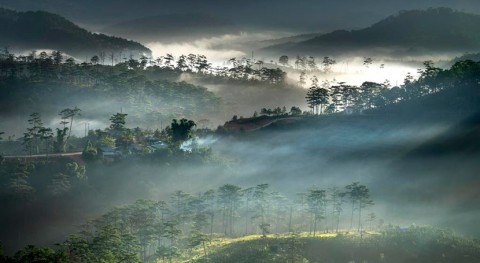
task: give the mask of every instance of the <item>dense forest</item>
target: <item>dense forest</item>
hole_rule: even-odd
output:
[[[168,201],[139,200],[130,205],[115,208],[103,215],[82,225],[80,231],[71,235],[54,250],[32,246],[25,247],[12,257],[4,257],[4,262],[155,262],[223,262],[227,261],[244,262],[304,262],[308,259],[313,260],[388,260],[392,262],[453,262],[471,262],[480,258],[480,244],[476,241],[458,237],[453,232],[426,227],[395,227],[387,224],[374,213],[368,211],[374,204],[367,187],[356,182],[342,188],[336,187],[325,190],[314,185],[290,199],[276,191],[272,191],[267,183],[245,188],[228,184],[221,187],[194,194],[179,190],[171,193]],[[422,248],[418,249],[418,242],[422,243]],[[329,249],[337,252],[326,253]]]
[[[55,250],[30,246],[16,253],[14,257],[5,260],[20,262],[26,258],[44,257],[61,262],[148,262],[156,259],[173,260],[195,258],[200,262],[208,261],[217,262],[229,257],[239,257],[234,254],[222,255],[223,240],[239,238],[238,245],[255,249],[259,246],[269,247],[262,255],[270,263],[285,257],[295,261],[309,256],[308,247],[317,242],[326,242],[327,247],[342,244],[355,250],[358,242],[376,251],[394,249],[388,246],[398,246],[398,242],[414,242],[421,235],[428,239],[441,235],[444,240],[434,246],[458,242],[469,252],[452,252],[454,256],[465,253],[477,258],[478,250],[476,241],[454,237],[454,234],[426,228],[397,229],[389,225],[378,215],[370,210],[374,205],[369,188],[356,181],[344,187],[330,186],[324,189],[314,184],[301,193],[284,195],[274,190],[267,184],[245,187],[229,184],[201,192],[193,193],[175,191],[164,201],[142,199],[130,205],[121,206],[85,224],[80,232],[72,235]],[[49,213],[57,213],[68,205],[81,206],[82,200],[89,200],[88,196],[105,187],[111,179],[124,180],[115,171],[125,166],[154,163],[169,170],[176,166],[213,164],[218,171],[225,171],[229,164],[217,156],[208,147],[196,143],[209,136],[226,134],[224,128],[219,128],[216,133],[210,129],[195,128],[198,124],[187,119],[175,120],[163,130],[127,129],[129,114],[117,113],[110,117],[110,126],[103,130],[92,130],[83,138],[72,137],[69,131],[81,112],[80,108],[67,108],[60,112],[63,128],[57,128],[56,134],[43,124],[40,113],[31,114],[27,131],[21,141],[25,154],[34,154],[64,151],[68,149],[82,149],[81,157],[49,158],[48,154],[37,160],[20,157],[3,159],[1,164],[2,202],[5,210],[13,214],[26,212],[15,211],[17,207],[38,207],[43,203],[49,203]],[[472,100],[463,102],[460,109],[455,101],[442,104],[438,110],[463,111],[476,110],[479,63],[471,61],[457,62],[450,70],[442,70],[427,62],[420,78],[416,80],[408,78],[401,87],[396,87],[398,96],[391,100],[381,100],[392,90],[382,86],[374,92],[368,92],[367,85],[350,88],[357,93],[338,93],[349,98],[345,103],[372,114],[394,114],[397,108],[411,107],[412,103],[453,91]],[[335,115],[336,111],[318,110],[311,97],[319,89],[325,89],[324,100],[334,103],[337,95],[334,88],[314,86],[306,91],[306,100],[312,105],[311,112],[304,112],[293,106],[289,113],[285,108],[263,109],[251,119],[235,119],[231,122],[261,119],[265,116],[299,116],[310,122],[310,118],[328,113]],[[36,75],[18,66],[19,70],[4,79],[47,81],[42,79],[44,72]],[[90,69],[123,70],[120,66],[111,67],[91,64],[82,66]],[[82,89],[96,89],[96,85],[80,79],[77,85]],[[123,64],[125,72],[148,72],[149,69],[135,69]],[[53,69],[66,70],[68,63],[51,63]],[[74,84],[76,79],[59,70],[62,78]],[[289,246],[283,242],[294,242],[296,251],[292,256]],[[161,73],[177,74],[175,69],[160,69]],[[355,111],[351,118],[360,118],[360,111]],[[384,243],[381,249],[375,245],[380,239]],[[377,252],[385,257],[392,257],[388,252]],[[160,141],[165,145],[158,148],[153,147]],[[248,235],[256,235],[258,239],[247,239]],[[372,257],[366,251],[361,257]],[[405,248],[402,244],[394,252]],[[41,63],[43,59],[35,59],[36,63]],[[71,67],[82,67],[73,63]]]
[[[197,194],[192,194],[181,191],[176,191],[170,195],[170,201],[139,200],[131,205],[119,207],[84,225],[81,232],[71,235],[63,245],[67,250],[64,256],[68,255],[69,261],[94,262],[140,261],[149,262],[156,258],[171,259],[186,253],[189,249],[201,245],[218,236],[233,237],[244,235],[256,234],[266,237],[270,234],[297,231],[309,231],[312,238],[322,232],[338,233],[340,228],[348,228],[362,233],[365,228],[375,229],[378,224],[375,214],[366,212],[369,206],[373,205],[368,188],[358,183],[352,183],[343,189],[333,188],[327,191],[315,186],[309,187],[306,192],[298,194],[296,198],[290,200],[281,194],[270,190],[267,183],[243,189],[234,185],[224,185],[215,190],[210,190]],[[345,216],[350,226],[340,226],[340,222]],[[343,216],[343,206],[349,207]]]
[[[77,105],[82,108],[89,108],[91,114],[84,117],[97,118],[103,116],[108,116],[110,112],[117,112],[122,108],[130,113],[130,118],[140,125],[150,123],[158,123],[162,120],[166,122],[178,117],[184,117],[205,116],[215,111],[221,106],[219,98],[205,88],[197,86],[184,82],[177,82],[176,78],[180,73],[172,69],[149,68],[144,70],[145,65],[135,60],[110,66],[99,65],[99,57],[93,57],[91,63],[77,64],[72,58],[64,58],[61,52],[50,54],[43,52],[39,54],[33,52],[30,56],[17,57],[7,54],[1,60],[1,108],[3,112],[12,114],[16,113],[23,114],[34,111],[38,111],[50,116],[63,107]],[[173,81],[167,80],[169,75]]]

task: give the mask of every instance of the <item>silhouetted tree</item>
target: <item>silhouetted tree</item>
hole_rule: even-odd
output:
[[[72,128],[75,117],[80,115],[81,110],[77,107],[76,106],[73,108],[67,108],[62,110],[59,114],[61,118],[61,124],[65,125],[64,126],[64,128],[66,124],[70,124],[70,126],[68,129],[68,136],[65,138],[64,143],[63,149],[64,149],[68,142],[71,136]]]
[[[325,56],[322,62],[323,70],[325,73],[329,73],[331,70],[331,68],[335,63],[336,65],[336,61],[331,58],[327,56],[326,58]]]
[[[126,128],[125,126],[126,122],[126,116],[128,116],[128,114],[121,113],[117,113],[113,115],[112,116],[110,119],[111,123],[110,127],[109,127],[111,131],[115,131],[119,133],[123,132]]]
[[[284,55],[280,57],[279,60],[279,64],[283,65],[284,66],[288,66],[289,61],[289,57],[285,55]]]
[[[308,208],[309,213],[311,213],[313,218],[313,237],[315,237],[317,228],[317,223],[323,219],[325,218],[326,204],[326,194],[325,190],[321,190],[315,187],[313,187],[307,191],[306,200],[307,200]]]
[[[229,184],[227,184],[220,187],[217,192],[218,196],[218,201],[221,207],[220,208],[222,212],[222,221],[223,231],[225,235],[229,234],[232,235],[234,230],[234,218],[236,214],[237,209],[240,204],[241,188],[237,186]]]
[[[173,142],[182,142],[187,140],[191,138],[192,136],[192,130],[196,125],[194,121],[185,119],[181,119],[179,123],[175,118],[172,122],[171,126],[172,138]]]

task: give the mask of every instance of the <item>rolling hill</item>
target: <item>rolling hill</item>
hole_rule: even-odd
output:
[[[66,19],[56,14],[40,11],[17,12],[12,10],[0,8],[0,25],[0,44],[15,49],[15,51],[21,51],[37,49],[44,49],[57,50],[75,56],[80,57],[97,55],[101,52],[129,52],[135,55],[144,53],[151,54],[150,50],[139,43],[116,37],[109,36],[102,34],[91,33]]]
[[[448,8],[437,8],[433,9],[404,11],[387,18],[367,28],[349,31],[345,30],[338,30],[298,43],[289,43],[271,46],[263,50],[269,52],[315,54],[321,53],[334,55],[347,52],[352,53],[373,51],[377,54],[420,54],[440,52],[459,52],[476,51],[480,46],[480,33],[478,29],[480,22],[480,15],[459,12]]]
[[[365,231],[363,238],[356,234],[338,234],[333,233],[323,234],[318,237],[307,236],[299,233],[291,233],[287,235],[268,238],[254,238],[253,236],[237,239],[222,246],[210,248],[209,255],[194,258],[191,262],[230,262],[234,263],[247,262],[251,263],[256,262],[388,262],[401,263],[408,262],[412,263],[419,262],[462,262],[466,263],[475,262],[480,258],[480,249],[478,241],[473,240],[456,235],[450,231],[427,227],[410,226],[412,227],[389,227],[379,232]]]

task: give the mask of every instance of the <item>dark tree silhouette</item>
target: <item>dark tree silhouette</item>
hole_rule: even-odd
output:
[[[196,125],[194,121],[185,119],[181,119],[179,123],[176,119],[174,119],[171,124],[172,138],[173,142],[182,142],[187,140],[191,138],[192,136],[192,130]]]

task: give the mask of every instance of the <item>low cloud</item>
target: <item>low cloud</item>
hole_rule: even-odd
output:
[[[147,43],[146,46],[151,49],[154,57],[162,56],[169,53],[176,57],[192,53],[205,55],[210,61],[218,65],[233,57],[239,58],[247,56],[251,57],[251,51],[256,49],[255,43],[267,39],[280,37],[285,35],[285,33],[262,32],[254,33],[248,33],[244,32],[240,34],[229,34],[213,37],[205,38],[201,38],[194,41],[185,42],[181,41],[173,43],[155,42]]]

